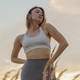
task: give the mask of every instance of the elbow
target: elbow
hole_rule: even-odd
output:
[[[69,45],[67,41],[66,41],[62,43],[65,45],[63,46],[68,47]]]
[[[65,47],[68,47],[69,45],[67,41],[63,41],[65,42],[59,43]]]
[[[11,62],[15,63],[15,61],[17,57],[18,56],[12,55],[11,56],[11,60],[10,58]]]
[[[14,59],[15,58],[11,57],[11,62],[15,63],[14,62]]]
[[[65,44],[68,46],[69,46],[69,43]]]
[[[11,62],[13,62],[13,58],[11,56]]]

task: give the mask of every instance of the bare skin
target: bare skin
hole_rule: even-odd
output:
[[[45,48],[39,48],[31,50],[30,51],[26,53],[26,58],[29,59],[36,59],[49,58],[50,56],[50,50],[49,50]],[[28,34],[30,33],[27,33],[28,38],[29,37],[33,36],[32,37],[38,36],[40,32],[39,28],[37,31],[36,29],[36,31],[31,33],[31,35]],[[46,27],[42,27],[43,30],[45,34],[48,38],[50,41],[51,37],[48,33],[48,31],[44,28]],[[21,45],[24,37],[25,36],[22,36],[21,41]]]
[[[24,39],[24,34],[21,35],[17,36],[15,40],[14,45],[12,52],[12,54],[11,58],[12,62],[14,62],[18,63],[18,60],[21,61],[19,63],[22,63],[20,64],[25,63],[26,60],[20,59],[18,57],[19,52],[22,47],[23,37]],[[34,49],[30,51],[29,50],[26,54],[26,59],[36,59],[49,58],[50,56],[50,51],[48,49],[44,48],[37,48],[39,49]],[[36,29],[36,31],[31,33],[31,32],[26,31],[28,32],[28,33],[27,37],[28,36],[29,37],[33,36],[32,37],[38,36],[40,32],[39,28],[37,31]],[[49,38],[47,39],[51,40],[51,36],[47,33],[49,32],[47,31],[45,26],[42,27],[42,28],[44,32],[44,34]],[[30,36],[29,34],[30,33]],[[18,58],[19,59],[17,59],[17,58]]]
[[[49,38],[50,41],[51,39],[51,37],[55,39],[59,44],[59,46],[56,52],[53,57],[52,56],[51,62],[53,62],[58,58],[68,45],[67,41],[66,40],[61,33],[57,30],[56,29],[54,26],[48,23],[47,23],[43,26],[41,26],[43,30],[45,35]],[[17,36],[14,42],[13,50],[12,51],[11,60],[12,62],[22,64],[26,62],[26,60],[18,58],[18,56],[19,52],[22,47],[23,37],[24,39],[24,34]],[[50,56],[50,51],[48,49],[42,48],[38,48],[36,49],[30,50],[30,51],[26,53],[26,59],[38,59],[49,58]],[[33,11],[32,15],[31,15],[34,20],[34,23],[37,25],[42,21],[43,17],[39,18],[40,17],[37,17],[42,15],[42,13],[40,9],[37,9],[33,10]],[[30,37],[34,37],[38,35],[39,35],[40,30],[36,28],[39,26],[36,27],[32,25],[34,24],[31,24],[31,28],[27,31],[27,36]],[[35,13],[36,10],[39,10],[39,14]]]

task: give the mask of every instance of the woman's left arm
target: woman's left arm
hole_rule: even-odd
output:
[[[53,62],[58,58],[68,45],[68,43],[62,34],[52,25],[48,23],[44,24],[46,25],[46,28],[50,36],[54,38],[59,44],[59,46],[56,52],[52,58],[51,57],[52,61]]]

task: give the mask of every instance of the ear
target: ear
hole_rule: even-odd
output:
[[[29,16],[29,20],[32,21],[32,18],[30,13]]]

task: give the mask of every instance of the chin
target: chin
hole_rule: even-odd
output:
[[[36,24],[40,24],[42,21],[39,19],[34,21],[38,23]]]
[[[42,21],[38,21],[38,24],[42,23],[40,22]]]

